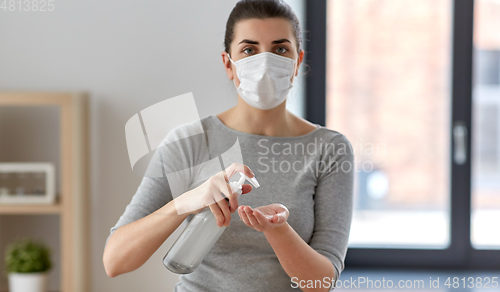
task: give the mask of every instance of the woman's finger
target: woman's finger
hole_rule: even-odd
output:
[[[229,209],[228,202],[225,200],[221,200],[217,202],[217,203],[221,211],[224,218],[223,223],[223,225],[228,226],[231,218],[231,213]]]
[[[242,194],[244,194],[248,193],[252,191],[252,185],[248,184],[243,184],[242,187]]]
[[[228,181],[223,172],[219,172],[215,177],[217,178],[215,181],[216,186],[218,189],[220,193],[224,194],[225,197],[229,198],[232,192],[229,184]]]
[[[275,215],[278,217],[277,223],[282,223],[286,221],[288,217],[288,214],[285,212],[281,212]]]
[[[281,223],[280,221],[280,217],[276,214],[274,214],[271,220],[272,223]]]
[[[234,163],[225,169],[225,173],[226,173],[228,179],[238,172],[242,172],[243,173],[250,178],[254,177],[254,174],[251,169],[247,166],[243,164],[238,163]]]
[[[224,170],[218,173],[218,175],[223,177],[225,182],[224,186],[227,190],[221,190],[226,196],[229,200],[230,204],[230,209],[231,213],[235,212],[238,206],[237,196],[233,193],[229,184],[228,185],[229,180],[232,176],[238,172],[244,173],[247,177],[252,178],[255,176],[249,167],[243,164],[239,163],[233,163],[228,167]],[[243,192],[243,186],[242,188],[242,193],[246,193],[249,192],[248,187],[244,187],[247,189],[246,192]]]
[[[223,199],[222,194],[227,200],[217,200],[218,203],[221,204],[223,203],[227,205],[227,201],[228,199],[231,206],[228,209],[230,213],[235,213],[233,212],[237,209],[232,205],[238,206],[237,197],[233,194],[230,186],[225,179],[219,178],[216,182],[218,188],[218,192],[222,195],[220,196]]]
[[[216,218],[217,224],[221,228],[224,222],[224,216],[217,203],[215,203],[210,205],[209,206],[209,207]]]
[[[231,213],[233,213],[237,210],[239,206],[238,197],[236,194],[237,193],[231,193],[230,197],[229,198],[230,209]],[[243,184],[242,187],[242,194],[244,194],[248,193],[252,190],[252,186],[248,184]]]
[[[236,211],[239,205],[238,202],[238,198],[236,194],[237,193],[231,193],[228,200],[230,205],[230,212],[233,213]]]
[[[246,213],[243,209],[243,205],[242,207],[238,209],[238,212],[242,221],[248,226],[251,227],[253,227],[249,221],[248,217],[247,217]]]
[[[246,206],[245,209],[247,215],[250,222],[254,228],[257,227],[261,226],[260,225],[257,220],[253,214],[253,210],[248,206]]]
[[[253,214],[256,218],[259,224],[266,227],[269,222],[268,218],[267,218],[259,211],[254,209]]]

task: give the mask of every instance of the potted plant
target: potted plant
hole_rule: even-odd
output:
[[[46,292],[48,289],[48,272],[52,267],[52,263],[50,258],[51,254],[50,249],[42,243],[28,238],[25,238],[14,242],[7,246],[5,253],[5,258],[6,270],[8,274],[9,290],[11,292]]]

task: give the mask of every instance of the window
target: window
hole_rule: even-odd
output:
[[[346,1],[316,0],[306,2],[306,33],[309,73],[306,83],[306,118],[345,134],[354,146],[356,164],[355,208],[346,265],[368,267],[471,268],[497,268],[500,257],[500,234],[497,230],[500,219],[500,25],[500,0],[352,0]]]
[[[446,248],[449,244],[449,198],[450,190],[449,167],[450,91],[451,22],[452,6],[451,0],[392,0],[378,1],[357,0],[341,1],[329,0],[327,16],[327,99],[326,126],[348,136],[355,151],[357,170],[357,190],[355,194],[355,207],[349,245],[353,247],[383,247]]]
[[[471,227],[471,240],[475,249],[500,249],[500,232],[491,229],[491,222],[500,222],[500,32],[500,1],[494,0],[475,0],[474,34],[473,103],[472,145],[473,149],[472,156],[472,204]]]

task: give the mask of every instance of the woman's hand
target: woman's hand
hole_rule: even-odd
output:
[[[238,172],[242,172],[251,179],[254,175],[248,166],[237,163],[232,163],[227,169],[216,174],[196,188],[189,191],[174,199],[174,203],[178,214],[194,214],[198,213],[208,205],[217,220],[217,225],[221,227],[224,225],[228,227],[231,217],[231,213],[234,213],[238,207],[238,199],[236,193],[232,193],[230,185],[228,183],[231,177]],[[242,194],[248,193],[252,190],[252,186],[245,183],[242,187]]]
[[[243,206],[238,207],[238,213],[243,222],[248,226],[260,232],[265,232],[280,226],[286,223],[289,213],[288,209],[284,205],[276,203],[278,204],[272,204],[255,208],[254,209],[249,206]]]

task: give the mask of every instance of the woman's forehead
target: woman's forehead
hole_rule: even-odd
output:
[[[258,19],[252,18],[254,19],[248,19],[242,20],[236,23],[234,29],[234,44],[237,45],[241,40],[246,39],[265,43],[270,43],[273,41],[281,39],[287,39],[294,43],[295,41],[291,24],[288,20],[281,18],[274,18]]]

